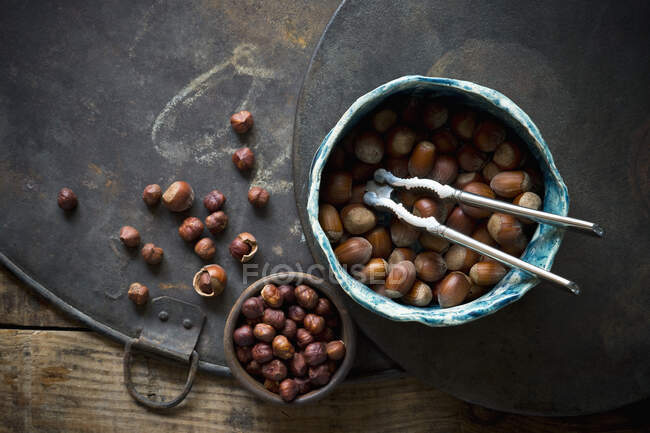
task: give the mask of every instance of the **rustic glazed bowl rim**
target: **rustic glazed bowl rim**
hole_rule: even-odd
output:
[[[324,254],[334,275],[345,292],[363,307],[393,321],[412,321],[435,327],[454,326],[469,322],[493,313],[519,299],[540,281],[536,277],[512,268],[506,275],[490,292],[471,302],[454,307],[443,309],[438,306],[417,307],[400,304],[373,291],[369,287],[354,279],[345,271],[336,258],[332,247],[318,221],[320,181],[328,156],[336,144],[358,120],[375,108],[389,96],[399,93],[412,91],[416,94],[436,94],[466,98],[468,103],[492,114],[512,128],[526,144],[538,163],[543,174],[545,195],[543,211],[567,216],[569,203],[568,191],[554,162],[550,151],[537,127],[526,113],[511,100],[497,91],[471,82],[447,78],[411,75],[398,78],[380,86],[358,98],[344,114],[324,139],[316,152],[310,168],[309,189],[307,212],[314,237]],[[545,269],[550,269],[563,237],[564,231],[552,226],[539,224],[522,256],[523,260]]]
[[[268,402],[281,405],[304,405],[320,400],[330,394],[338,384],[344,380],[353,365],[356,353],[356,331],[355,326],[341,296],[336,289],[324,280],[313,275],[299,272],[282,272],[269,275],[256,281],[243,291],[233,306],[226,320],[223,341],[226,362],[232,374],[244,387],[257,396]],[[346,347],[346,355],[328,384],[298,397],[291,402],[284,402],[279,395],[271,392],[249,374],[237,359],[232,336],[244,301],[260,292],[264,285],[269,283],[298,285],[305,284],[324,294],[334,305],[338,312],[341,323],[341,338],[344,342]]]

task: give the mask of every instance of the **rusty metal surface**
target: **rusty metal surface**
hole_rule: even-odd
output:
[[[555,415],[588,413],[610,409],[650,395],[650,258],[647,246],[650,240],[649,218],[650,78],[650,3],[641,1],[621,2],[556,1],[548,2],[502,0],[485,2],[447,0],[380,2],[346,1],[330,23],[310,66],[298,104],[294,134],[294,180],[306,178],[314,151],[326,134],[357,97],[399,75],[420,74],[469,80],[501,91],[526,111],[542,131],[570,193],[572,215],[600,221],[607,229],[607,237],[600,241],[568,232],[555,262],[554,272],[574,278],[583,288],[583,295],[573,298],[542,283],[521,300],[494,315],[460,327],[434,328],[389,322],[357,306],[351,307],[356,321],[371,338],[410,373],[462,399],[505,411]],[[310,234],[305,211],[307,184],[296,184],[296,196],[308,241]],[[326,263],[316,245],[310,245],[317,262]]]
[[[337,2],[274,2],[158,1],[138,2],[111,0],[100,2],[9,1],[3,3],[0,28],[0,250],[26,273],[21,276],[56,303],[96,329],[124,341],[145,328],[146,310],[140,311],[125,297],[129,283],[137,281],[149,286],[151,298],[167,295],[196,305],[207,318],[197,346],[203,368],[224,374],[222,336],[225,319],[238,294],[257,277],[244,278],[241,265],[231,258],[226,247],[239,231],[254,233],[261,245],[255,261],[264,275],[288,267],[305,271],[312,262],[296,212],[291,174],[291,134],[296,95],[309,56]],[[192,276],[204,264],[177,234],[178,225],[188,214],[203,218],[208,214],[201,204],[202,196],[216,187],[228,197],[225,209],[230,218],[227,230],[215,239],[218,251],[215,261],[226,268],[229,279],[227,290],[218,298],[199,298],[191,287]],[[152,182],[165,187],[178,178],[192,183],[198,200],[190,211],[174,215],[161,206],[149,210],[140,198],[143,187]],[[125,249],[118,240],[119,228],[126,224],[136,227],[145,242],[154,242],[166,250],[162,265],[149,268],[136,252]],[[242,176],[232,165],[230,154],[245,143],[257,153],[257,165],[249,176]],[[233,133],[228,122],[230,114],[245,107],[255,115],[255,128],[242,138]],[[393,364],[366,342],[359,373],[381,371]],[[267,209],[256,212],[246,200],[249,184],[264,186],[273,194]],[[65,185],[76,191],[80,204],[75,212],[66,215],[56,205],[56,192]]]

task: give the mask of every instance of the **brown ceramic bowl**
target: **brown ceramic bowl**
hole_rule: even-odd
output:
[[[233,375],[241,384],[255,395],[268,402],[285,405],[300,405],[314,402],[327,396],[347,375],[354,361],[356,349],[356,334],[354,324],[343,302],[342,296],[338,293],[337,289],[322,279],[309,274],[297,272],[285,272],[270,275],[257,281],[244,290],[229,313],[224,330],[224,346],[226,361]],[[270,282],[277,285],[286,284],[294,285],[305,284],[311,287],[330,300],[338,311],[341,322],[341,338],[346,346],[346,355],[336,372],[332,376],[330,382],[324,386],[299,396],[291,402],[284,402],[279,395],[269,391],[247,372],[236,357],[232,335],[238,320],[243,302],[251,296],[257,296],[263,287]]]

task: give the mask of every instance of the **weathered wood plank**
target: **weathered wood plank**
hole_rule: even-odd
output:
[[[549,418],[518,416],[499,413],[464,403],[435,389],[423,387],[412,379],[395,379],[342,385],[327,399],[315,405],[302,408],[280,408],[260,403],[232,380],[199,373],[194,387],[186,401],[179,408],[163,413],[150,412],[134,403],[125,390],[122,378],[122,347],[91,332],[0,330],[0,413],[4,419],[0,424],[0,432],[83,432],[154,431],[158,432],[195,431],[234,432],[265,431],[352,432],[356,431],[499,432],[628,432],[647,431],[650,426],[646,415],[650,406],[648,402],[610,413],[577,418]],[[133,375],[138,389],[154,398],[161,396],[168,398],[180,389],[184,379],[184,370],[166,362],[136,358]]]

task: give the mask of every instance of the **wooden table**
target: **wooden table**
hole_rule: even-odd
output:
[[[6,269],[0,268],[0,396],[0,432],[83,432],[154,431],[158,432],[195,431],[241,432],[262,431],[352,432],[356,431],[501,432],[650,432],[650,399],[609,413],[571,418],[550,418],[504,414],[466,403],[432,388],[422,386],[410,378],[382,379],[361,383],[347,383],[339,387],[330,397],[315,405],[297,409],[281,408],[261,403],[231,380],[199,373],[192,392],[178,408],[166,412],[156,413],[139,406],[129,396],[123,383],[122,370],[123,347],[65,317],[16,279]],[[181,389],[185,371],[172,364],[138,357],[133,368],[137,389],[144,393],[160,392],[167,399]]]

